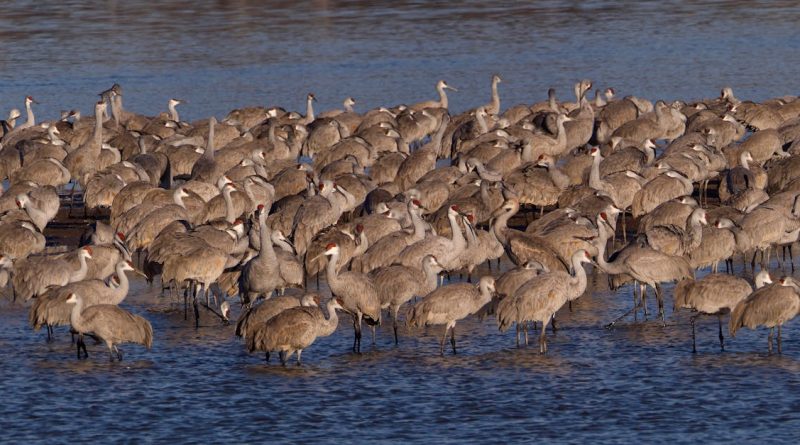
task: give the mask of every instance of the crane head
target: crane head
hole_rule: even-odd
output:
[[[337,297],[333,299],[333,302],[332,307],[335,309],[343,309],[344,307],[344,303],[342,299]]]
[[[590,151],[591,156],[596,157],[600,156],[600,152],[599,148],[595,146],[596,147],[592,147]]]
[[[123,242],[126,241],[126,236],[121,232],[117,232],[116,235],[117,239],[118,239]]]
[[[90,259],[92,258],[92,254],[93,252],[91,247],[90,246],[86,246],[82,248],[82,254],[85,258]]]
[[[74,293],[70,293],[68,296],[67,300],[65,302],[68,304],[73,304],[77,303],[78,297],[78,295]]]
[[[355,228],[355,232],[356,234],[360,234],[364,231],[364,227],[363,224],[357,224]]]

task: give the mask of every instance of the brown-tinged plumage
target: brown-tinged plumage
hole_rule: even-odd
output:
[[[444,331],[440,345],[440,354],[444,355],[444,344],[449,330],[451,334],[451,344],[453,353],[456,353],[455,329],[456,322],[479,311],[490,302],[495,292],[495,280],[490,276],[483,276],[478,284],[458,283],[447,285],[437,289],[427,295],[410,309],[407,324],[416,327],[435,325],[445,325]]]
[[[319,307],[295,307],[282,312],[269,320],[257,329],[248,345],[249,353],[257,350],[266,352],[279,351],[281,361],[284,366],[295,352],[297,352],[297,364],[301,365],[301,355],[304,349],[308,348],[317,338],[331,335],[338,326],[338,317],[336,310],[343,309],[342,299],[332,298],[327,304],[327,318]]]
[[[105,342],[109,352],[110,360],[114,362],[114,353],[118,361],[122,360],[122,351],[116,346],[125,343],[132,343],[141,344],[150,350],[153,339],[153,332],[151,324],[142,317],[131,313],[114,305],[103,304],[85,307],[83,299],[79,294],[71,293],[66,302],[71,305],[70,323],[73,329],[81,335],[86,334],[92,334]],[[78,359],[82,348],[84,352],[84,358],[89,356],[82,338],[78,341]]]
[[[738,303],[731,313],[729,328],[731,335],[735,337],[737,331],[742,327],[746,327],[750,329],[755,329],[759,326],[764,326],[770,328],[768,339],[769,352],[772,352],[774,326],[778,326],[778,337],[777,342],[779,354],[782,348],[781,341],[781,326],[795,317],[800,309],[800,297],[798,293],[800,289],[792,277],[784,277],[779,282],[760,288]]]

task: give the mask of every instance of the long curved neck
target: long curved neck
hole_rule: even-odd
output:
[[[590,172],[589,181],[589,186],[596,190],[603,190],[603,185],[600,176],[599,166],[602,161],[602,158],[598,152],[593,160]]]
[[[573,256],[572,261],[572,266],[573,270],[572,275],[573,277],[571,281],[573,293],[573,298],[576,298],[581,295],[585,291],[587,284],[587,275],[585,270],[578,256]]]
[[[78,270],[74,272],[70,275],[69,282],[71,283],[84,280],[88,273],[88,265],[86,261],[86,257],[81,253],[79,256],[79,264],[80,266]]]
[[[492,108],[495,113],[499,113],[500,107],[500,100],[498,90],[498,82],[495,80],[493,80],[491,90],[492,88],[492,100],[491,102]]]
[[[339,283],[339,278],[337,272],[337,265],[340,255],[338,252],[331,255],[326,266],[326,278],[328,282],[329,286],[333,286],[336,287]]]
[[[175,122],[179,122],[179,116],[178,112],[175,107],[175,103],[171,102],[168,105],[168,109],[172,120]]]
[[[442,108],[448,108],[448,99],[445,91],[445,87],[442,85],[436,87],[440,97],[439,102],[439,106]]]
[[[418,210],[414,210],[409,212],[414,230],[413,234],[414,240],[422,240],[425,236],[425,232],[426,228],[425,223],[422,219],[420,215]]]
[[[95,127],[93,135],[94,143],[97,152],[99,153],[102,147],[103,133],[103,110],[101,107],[97,107],[95,111]]]
[[[115,123],[119,125],[123,109],[122,104],[122,97],[119,95],[114,95],[111,100],[112,112]]]
[[[264,211],[259,215],[260,245],[260,251],[259,256],[265,259],[272,260],[276,260],[277,258],[271,238],[271,231],[266,222],[266,211]]]
[[[234,207],[231,196],[232,190],[228,187],[223,193],[223,198],[225,202],[226,214],[226,221],[231,224],[235,223],[236,216]]]
[[[559,146],[565,146],[566,144],[566,134],[563,119],[558,119],[557,124],[558,134],[556,138],[556,144]]]
[[[461,252],[466,246],[466,240],[456,219],[456,215],[448,215],[452,234],[451,241],[452,241],[454,250]]]
[[[492,227],[492,232],[496,238],[502,245],[507,246],[508,242],[507,233],[508,228],[507,224],[510,219],[516,212],[506,212],[496,218],[494,225]]]
[[[354,110],[352,105],[350,101],[345,101],[344,104],[343,103],[346,112],[350,113],[354,112]]]
[[[742,167],[746,170],[749,170],[749,166],[748,161],[746,156],[742,155],[740,158],[740,163]]]
[[[326,318],[323,318],[318,325],[317,336],[328,336],[334,333],[338,326],[338,316],[332,299],[327,305],[327,310],[328,314]]]
[[[26,126],[31,127],[35,125],[35,117],[33,112],[31,103],[30,101],[26,101],[26,111],[27,115]]]
[[[209,127],[208,138],[206,149],[203,155],[203,157],[210,160],[214,160],[215,150],[215,146],[214,142],[215,134],[215,123],[212,119],[209,123]]]
[[[118,288],[112,290],[112,301],[110,304],[118,305],[124,300],[127,295],[129,291],[129,280],[125,272],[122,269],[120,264],[117,267],[116,273],[119,279],[120,284]]]
[[[84,306],[82,298],[77,298],[76,302],[73,306],[70,315],[70,322],[72,326],[76,331],[80,333],[84,332],[83,325],[83,320],[81,314]]]
[[[424,282],[426,290],[428,290],[428,293],[436,288],[438,284],[438,272],[434,266],[429,262],[425,261],[423,265]]]
[[[435,153],[437,157],[439,157],[442,149],[443,138],[447,127],[447,123],[444,119],[440,124],[440,125],[436,132],[431,141],[431,150]]]
[[[610,236],[604,222],[598,221],[598,228],[599,236],[597,240],[598,255],[597,260],[598,266],[604,271],[609,274],[618,274],[625,271],[616,263],[607,263],[605,257],[607,243]]]
[[[315,120],[315,116],[313,106],[313,99],[309,97],[307,100],[306,120],[309,122],[313,122]]]

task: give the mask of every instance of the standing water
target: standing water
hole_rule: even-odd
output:
[[[400,346],[393,346],[390,323],[379,328],[375,347],[366,333],[362,356],[350,353],[352,330],[346,316],[334,336],[320,339],[304,353],[304,367],[264,365],[262,356],[249,356],[231,328],[208,317],[196,331],[175,306],[138,280],[124,305],[152,321],[156,337],[152,351],[128,345],[125,362],[109,364],[103,346],[89,344],[90,360],[79,361],[63,327],[52,344],[27,326],[27,308],[5,300],[0,307],[0,373],[4,401],[0,416],[1,442],[144,441],[215,442],[529,442],[542,439],[563,442],[728,442],[796,441],[800,425],[800,330],[795,322],[784,329],[783,355],[766,355],[766,332],[743,330],[721,353],[716,342],[716,319],[701,319],[698,328],[699,354],[692,354],[689,320],[684,313],[669,314],[666,327],[653,320],[604,329],[603,325],[630,307],[630,287],[610,293],[603,275],[591,275],[588,293],[558,316],[561,330],[550,338],[548,355],[540,356],[536,347],[516,349],[512,333],[500,334],[493,319],[468,319],[457,324],[459,355],[437,355],[441,326],[412,333],[401,327]],[[165,5],[133,0],[122,2],[5,2],[0,9],[0,112],[22,107],[25,95],[35,96],[38,119],[56,119],[60,110],[78,108],[89,115],[97,94],[116,82],[124,87],[126,109],[151,115],[165,110],[168,97],[185,98],[184,119],[195,120],[247,105],[277,105],[302,110],[307,92],[315,92],[321,110],[337,108],[346,96],[356,97],[358,111],[435,98],[435,81],[443,79],[460,90],[449,95],[454,113],[487,102],[491,74],[501,74],[501,108],[543,100],[548,87],[556,87],[560,99],[571,99],[571,84],[588,77],[599,87],[613,86],[620,95],[686,100],[717,95],[720,87],[730,85],[739,98],[758,100],[799,92],[800,9],[794,2],[690,1],[616,3],[603,1],[493,2],[336,2],[174,1]]]

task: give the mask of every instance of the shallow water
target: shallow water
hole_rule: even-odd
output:
[[[629,288],[615,294],[608,292],[604,276],[591,275],[589,293],[558,314],[559,332],[549,335],[549,354],[539,356],[533,331],[530,348],[515,348],[513,331],[500,334],[493,318],[482,321],[472,318],[456,324],[458,354],[438,355],[439,326],[411,333],[402,326],[400,347],[393,346],[390,322],[379,328],[375,347],[365,338],[362,356],[351,354],[352,326],[345,314],[335,335],[321,339],[305,351],[303,367],[264,364],[263,355],[248,355],[230,326],[221,326],[216,318],[204,316],[199,331],[182,318],[182,304],[158,296],[139,281],[123,306],[147,317],[154,324],[155,340],[152,351],[127,344],[124,362],[110,364],[104,346],[89,344],[90,359],[79,361],[63,327],[54,342],[46,344],[44,331],[34,334],[26,324],[26,308],[4,304],[0,313],[0,364],[5,400],[0,421],[0,440],[116,441],[140,439],[166,441],[390,442],[402,440],[425,443],[500,442],[554,439],[563,442],[626,442],[639,438],[649,442],[760,442],[766,435],[782,443],[793,442],[800,427],[800,328],[793,322],[783,330],[783,355],[766,353],[766,331],[743,331],[734,339],[726,338],[726,352],[719,352],[716,319],[701,319],[698,325],[698,354],[692,354],[688,313],[668,314],[666,328],[656,319],[634,322],[630,317],[610,331],[603,325],[631,307]]]
[[[318,341],[304,353],[304,367],[264,365],[262,356],[248,356],[230,328],[207,316],[197,332],[183,318],[181,305],[159,298],[139,281],[124,306],[151,320],[156,335],[152,351],[128,345],[124,362],[111,364],[102,346],[89,345],[91,358],[80,362],[62,327],[55,342],[45,344],[43,332],[33,333],[26,323],[27,307],[0,304],[0,375],[4,399],[0,413],[0,442],[58,441],[299,442],[531,442],[536,440],[663,443],[796,441],[800,423],[800,334],[797,321],[784,329],[784,355],[766,354],[766,332],[744,331],[719,352],[716,319],[701,319],[698,332],[699,353],[693,355],[687,314],[670,314],[666,328],[656,321],[637,323],[627,320],[612,331],[602,327],[632,304],[629,287],[612,295],[598,276],[595,291],[558,315],[561,330],[550,338],[548,355],[539,356],[535,347],[516,350],[512,333],[499,334],[494,320],[469,319],[457,325],[459,355],[438,356],[439,327],[412,334],[403,329],[400,347],[392,346],[390,325],[379,329],[377,348],[365,344],[363,356],[351,355],[352,330],[346,316],[335,335]],[[453,111],[485,103],[491,74],[500,72],[503,106],[541,100],[551,85],[566,99],[575,80],[591,77],[597,87],[614,86],[621,95],[687,99],[715,96],[722,85],[731,85],[740,98],[760,99],[798,92],[798,9],[793,2],[630,2],[623,6],[604,1],[433,4],[428,2],[391,2],[391,6],[357,2],[318,1],[298,7],[292,2],[176,2],[156,8],[139,1],[105,2],[93,10],[76,1],[38,3],[18,1],[3,4],[0,22],[0,112],[21,105],[26,93],[38,98],[39,118],[55,118],[60,109],[79,108],[89,113],[96,94],[116,81],[123,85],[127,109],[152,114],[162,110],[168,97],[187,98],[183,118],[193,120],[247,105],[279,105],[302,110],[306,92],[315,92],[322,110],[336,107],[348,94],[358,98],[357,110],[434,98],[434,82],[442,77],[461,90],[450,95]]]

